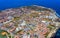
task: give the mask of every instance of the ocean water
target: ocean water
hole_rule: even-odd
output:
[[[60,0],[0,0],[0,10],[2,10],[10,8],[14,8],[22,6],[26,6],[33,5],[37,5],[46,7],[54,9],[57,13],[56,15],[59,17],[60,17]]]
[[[59,28],[52,38],[60,38],[60,28]]]
[[[59,17],[60,17],[60,0],[0,0],[0,10],[2,10],[10,8],[14,8],[22,6],[26,6],[33,5],[37,5],[46,7],[54,9],[57,13],[56,15]]]

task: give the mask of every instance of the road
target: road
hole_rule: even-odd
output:
[[[50,33],[48,34],[47,38],[50,38],[54,32],[55,33],[57,32],[55,31],[59,28],[57,26],[56,29],[52,29]]]

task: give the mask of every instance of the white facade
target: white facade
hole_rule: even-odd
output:
[[[24,20],[21,24],[22,26],[26,25],[26,22]]]

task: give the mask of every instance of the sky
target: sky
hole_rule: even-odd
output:
[[[56,11],[56,15],[59,17],[60,17],[60,0],[0,0],[0,10],[4,10],[10,8],[16,8],[22,6],[26,6],[33,5],[37,5],[46,7],[51,8]]]

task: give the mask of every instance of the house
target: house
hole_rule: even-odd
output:
[[[12,16],[8,16],[7,18],[8,20],[12,20],[14,18]]]
[[[3,26],[3,23],[0,23],[0,27]]]
[[[30,38],[30,35],[25,34],[24,33],[22,38]]]
[[[5,24],[11,21],[12,21],[13,17],[12,16],[8,16],[5,22],[2,23]]]
[[[14,38],[20,38],[20,36],[19,35],[15,35]]]
[[[22,27],[17,27],[15,31],[18,31],[22,29]]]
[[[25,26],[26,24],[26,22],[24,20],[21,24],[21,26]]]

